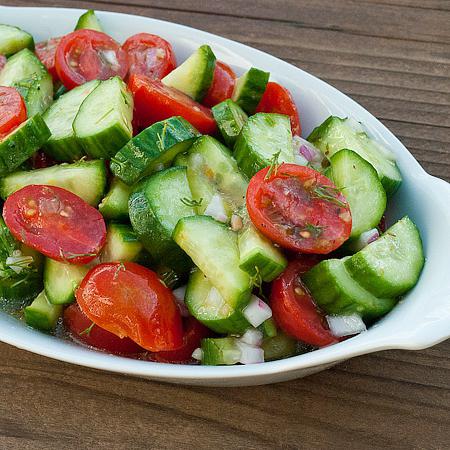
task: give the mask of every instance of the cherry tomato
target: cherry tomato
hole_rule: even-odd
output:
[[[272,284],[270,301],[273,317],[278,326],[287,334],[299,340],[311,345],[318,346],[324,346],[338,342],[338,339],[334,337],[328,328],[326,321],[323,315],[316,306],[309,292],[300,279],[300,275],[310,269],[314,264],[314,260],[302,259],[291,261],[287,268]]]
[[[291,95],[287,89],[275,82],[269,82],[261,100],[256,109],[256,112],[276,113],[283,114],[290,116],[292,134],[294,135],[301,136],[301,127],[297,108]]]
[[[229,65],[221,61],[217,61],[215,67],[213,79],[212,83],[202,102],[206,107],[211,107],[231,97],[233,92],[236,80],[236,75]]]
[[[3,55],[0,54],[0,71],[2,70],[5,65],[7,61],[7,58]]]
[[[100,264],[90,270],[76,291],[76,299],[82,311],[96,324],[102,328],[120,337],[128,337],[145,349],[154,352],[179,349],[183,344],[183,332],[181,316],[172,293],[161,281],[153,271],[133,262]]]
[[[106,80],[113,76],[117,75],[123,78],[126,76],[128,69],[128,63],[127,56],[125,52],[116,41],[104,33],[98,31],[86,29],[82,29],[70,33],[62,38],[57,48],[55,60],[57,75],[66,88],[71,89],[88,81],[95,79]]]
[[[26,107],[22,97],[16,89],[11,87],[6,87],[0,86],[0,141],[27,119],[27,114]]]
[[[176,89],[165,86],[159,81],[140,75],[132,75],[129,80],[129,87],[134,97],[134,105],[137,124],[141,127],[147,127],[156,122],[175,116],[181,116],[188,121],[203,134],[214,134],[216,130],[216,124],[210,110]]]
[[[64,189],[55,186],[37,185],[29,185],[17,191],[8,197],[3,208],[3,217],[11,232],[19,241],[53,259],[78,264],[86,264],[95,258],[99,253],[105,242],[106,236],[106,228],[104,220],[98,210],[88,204],[78,196]]]
[[[53,159],[44,152],[41,150],[36,151],[31,158],[31,162],[33,170],[34,169],[39,169],[49,167],[55,165],[56,163]]]
[[[330,180],[320,173],[308,167],[291,164],[282,164],[276,168],[266,168],[259,171],[250,181],[247,192],[247,208],[251,219],[255,226],[266,236],[274,242],[285,248],[304,253],[326,254],[336,249],[348,239],[351,230],[352,220],[349,206],[345,198]]]
[[[61,40],[61,36],[56,38],[52,38],[47,41],[44,41],[36,44],[35,48],[35,52],[38,57],[47,69],[52,76],[54,81],[58,80],[58,76],[56,71],[55,62],[55,57],[57,48]]]
[[[176,59],[171,44],[159,36],[147,33],[139,33],[127,39],[121,48],[128,54],[129,68],[129,75],[134,74],[144,75],[150,78],[160,80],[176,68]]]
[[[93,323],[81,310],[76,302],[65,309],[64,314],[64,323],[70,334],[74,340],[96,348],[105,351],[116,354],[136,354],[145,351],[142,348],[129,338],[121,338],[112,333],[101,328]]]

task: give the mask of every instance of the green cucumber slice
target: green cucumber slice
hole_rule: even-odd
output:
[[[7,57],[25,48],[29,48],[30,50],[34,50],[34,41],[32,36],[28,33],[24,31],[17,27],[12,26],[3,24],[0,24],[0,54],[1,54]]]
[[[124,183],[119,178],[113,178],[108,192],[99,205],[99,210],[105,219],[118,220],[129,220],[128,203],[132,188]]]
[[[30,305],[24,308],[24,318],[26,323],[30,326],[39,330],[49,332],[55,329],[58,320],[62,313],[63,308],[62,305],[55,305],[50,303],[44,291],[42,291]]]
[[[212,82],[214,73],[216,58],[209,45],[202,45],[185,61],[161,80],[164,85],[178,89],[196,101],[200,102],[206,94]]]
[[[202,357],[201,365],[233,365],[239,362],[241,351],[238,345],[238,340],[233,337],[226,337],[224,338],[206,338],[201,341]]]
[[[126,224],[110,223],[107,227],[107,236],[105,245],[100,255],[100,262],[104,263],[109,262],[115,262],[136,261],[140,256],[143,249],[143,246],[131,226]]]
[[[378,240],[374,241],[345,261],[345,266],[352,277],[363,287],[373,295],[381,297],[396,297],[404,294],[413,287],[417,282],[425,262],[422,244],[418,229],[409,217],[405,216],[386,231]]]
[[[290,163],[294,162],[292,139],[290,120],[288,116],[271,113],[257,113],[249,118],[243,127],[241,132],[236,141],[234,149],[234,156],[241,170],[250,178],[260,170],[270,165],[274,155],[279,154],[278,159],[279,163],[283,162]]]
[[[44,147],[45,152],[49,154],[54,160],[64,162],[70,162],[78,160],[84,155],[83,147],[75,135],[72,125],[82,103],[86,98],[100,83],[98,80],[93,80],[77,87],[62,95],[50,106],[44,114],[43,118],[51,132],[51,136]]]
[[[150,126],[133,138],[121,149],[117,153],[111,161],[111,171],[126,184],[131,185],[160,168],[169,165],[177,154],[186,151],[200,134],[191,124],[181,117],[171,117],[171,118],[158,122]]]
[[[261,99],[264,93],[269,80],[270,74],[259,69],[252,67],[237,80],[231,99],[246,112],[249,114],[254,114],[255,110]]]
[[[182,166],[187,167],[188,161],[188,153],[181,153],[177,155],[173,161],[173,165],[176,166]]]
[[[211,109],[219,130],[221,133],[226,145],[233,149],[233,147],[237,138],[240,133],[243,126],[248,119],[248,117],[244,110],[231,99],[228,99],[216,105]]]
[[[72,164],[65,164],[57,165],[46,168],[27,171],[20,171],[12,173],[0,179],[0,196],[4,199],[16,191],[26,186],[33,184],[40,184],[56,186],[69,190],[80,197],[91,205],[96,206],[103,196],[106,185],[107,176],[106,167],[103,161],[99,160],[82,161]]]
[[[262,347],[264,351],[264,361],[270,361],[277,360],[287,358],[298,354],[298,345],[296,340],[287,335],[283,333],[279,332],[276,336],[270,337],[263,340]]]
[[[266,319],[258,328],[263,334],[264,339],[265,338],[270,338],[276,336],[277,336],[278,332],[275,322],[273,318]]]
[[[73,123],[73,130],[88,155],[94,158],[103,158],[108,159],[112,156],[130,140],[132,135],[133,98],[126,85],[120,78],[116,76],[100,83],[83,101]]]
[[[94,10],[90,9],[80,16],[76,25],[75,30],[85,29],[89,29],[101,32],[104,32],[103,28],[100,23],[96,15]]]

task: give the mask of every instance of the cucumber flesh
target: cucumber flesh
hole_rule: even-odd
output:
[[[55,305],[50,303],[44,291],[42,291],[30,305],[24,308],[24,318],[26,323],[30,326],[39,330],[49,332],[55,329],[58,320],[62,313],[62,305]]]
[[[270,361],[282,359],[293,356],[298,354],[298,345],[296,340],[287,335],[283,333],[278,333],[276,336],[270,337],[263,340],[262,347],[264,351],[264,357],[265,361]]]
[[[90,9],[80,16],[76,25],[75,30],[85,29],[89,29],[101,32],[105,32],[104,31],[96,15],[94,10]]]
[[[244,110],[231,99],[228,99],[216,105],[211,109],[219,130],[227,147],[233,148],[234,145],[237,138],[240,133],[243,126],[248,119],[248,117]]]
[[[241,351],[238,345],[238,340],[233,337],[226,337],[224,338],[206,338],[201,341],[201,347],[203,356],[201,361],[202,365],[233,365],[239,362]]]
[[[232,100],[246,112],[249,114],[254,114],[255,110],[261,99],[265,91],[270,75],[269,73],[256,68],[251,68],[237,80],[232,96]]]
[[[32,50],[34,50],[34,41],[32,36],[28,33],[16,27],[8,25],[0,24],[0,54],[1,54],[7,57],[25,48]]]
[[[105,245],[100,255],[100,263],[113,262],[136,261],[141,254],[143,247],[136,234],[130,225],[124,224],[112,223],[107,226],[107,236]]]
[[[132,188],[124,183],[119,178],[113,178],[110,188],[107,194],[103,199],[99,206],[99,210],[105,219],[109,219],[121,221],[122,220],[129,220],[128,206],[128,202],[132,189]]]
[[[266,320],[257,328],[263,333],[263,338],[268,338],[272,337],[277,336],[278,332],[275,322],[273,318],[270,318]]]
[[[188,161],[188,153],[179,153],[175,158],[173,162],[173,165],[176,166],[182,166],[187,167]]]

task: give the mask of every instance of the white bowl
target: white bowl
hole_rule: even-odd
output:
[[[418,226],[423,239],[427,261],[418,284],[391,312],[368,331],[344,342],[306,354],[278,361],[246,366],[214,367],[189,366],[147,362],[128,359],[90,350],[33,330],[7,314],[0,314],[0,340],[11,345],[59,360],[95,368],[163,381],[195,385],[240,386],[279,382],[312,374],[355,356],[385,349],[419,349],[431,346],[450,337],[450,184],[427,174],[415,159],[394,135],[366,110],[333,87],[301,70],[272,56],[238,43],[201,31],[180,25],[142,17],[106,12],[97,12],[105,28],[119,42],[138,32],[148,32],[160,35],[172,43],[179,61],[184,59],[201,44],[210,44],[218,58],[230,64],[239,74],[252,65],[270,71],[272,80],[277,80],[291,90],[299,108],[305,136],[331,114],[353,117],[363,122],[370,132],[395,152],[404,180],[399,190],[390,202],[387,219],[391,223],[407,213]],[[19,26],[32,33],[37,41],[67,33],[72,29],[82,11],[74,9],[0,7],[0,22]]]

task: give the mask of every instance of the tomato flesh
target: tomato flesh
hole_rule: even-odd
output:
[[[7,61],[7,58],[3,55],[0,54],[0,70],[2,70],[5,65]]]
[[[229,65],[221,61],[217,61],[215,67],[212,83],[203,100],[202,104],[208,107],[211,107],[231,97],[233,92],[236,81],[236,75]]]
[[[140,75],[132,75],[129,80],[128,84],[134,98],[134,110],[138,127],[144,127],[144,128],[156,122],[175,116],[181,116],[193,125],[197,130],[203,134],[214,134],[216,130],[216,124],[210,110],[176,89],[165,86],[159,81]]]
[[[126,76],[128,69],[128,60],[125,52],[116,41],[104,33],[92,30],[82,29],[70,33],[62,38],[57,47],[55,59],[56,70],[57,74],[61,81],[67,89],[71,89],[93,79],[105,80],[117,75],[123,78]]]
[[[29,185],[17,191],[8,197],[3,208],[3,216],[6,224],[16,239],[28,246],[37,250],[50,258],[75,264],[85,264],[91,261],[98,255],[106,240],[106,228],[104,220],[99,211],[88,204],[78,196],[64,189],[55,186],[37,185]]]
[[[261,100],[256,109],[256,112],[275,113],[284,114],[290,116],[292,134],[294,135],[301,136],[301,126],[298,111],[290,92],[285,88],[279,84],[274,82],[269,82]]]
[[[22,97],[16,89],[11,87],[6,87],[0,86],[0,140],[9,134],[23,122],[27,119],[27,113],[25,104]]]
[[[154,272],[135,263],[127,262],[123,263],[111,263],[101,264],[91,269],[83,280],[76,292],[76,298],[79,306],[89,319],[102,328],[120,337],[128,337],[145,349],[153,352],[174,350],[183,346],[183,333],[181,316],[172,293],[160,280]]]
[[[328,178],[311,168],[292,164],[283,164],[268,174],[270,168],[261,169],[250,181],[246,196],[249,215],[255,226],[269,239],[283,247],[297,252],[326,254],[334,250],[344,243],[350,235],[352,223],[350,208],[345,198]]]
[[[57,48],[61,40],[61,37],[57,37],[36,44],[35,48],[35,52],[38,57],[52,76],[53,80],[56,81],[59,79],[56,69],[55,62],[55,57]]]

